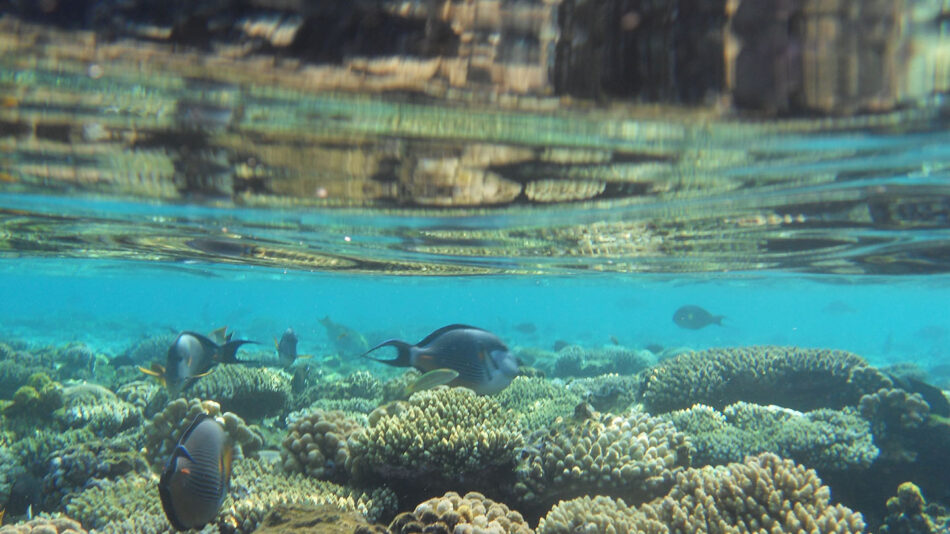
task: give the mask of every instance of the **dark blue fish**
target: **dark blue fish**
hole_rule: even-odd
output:
[[[711,324],[715,324],[722,326],[723,315],[714,315],[699,306],[691,305],[687,305],[680,308],[674,313],[673,320],[676,325],[682,328],[695,330],[703,328]]]
[[[233,443],[222,425],[206,414],[199,414],[183,434],[162,473],[159,483],[159,493],[164,512],[171,525],[178,530],[200,528],[212,521],[217,514],[228,492],[233,456]]]
[[[275,346],[277,353],[279,363],[284,367],[290,367],[297,358],[297,348],[298,338],[292,328],[287,328],[281,337],[279,341],[275,341]]]
[[[439,369],[450,369],[458,372],[458,377],[450,381],[447,385],[467,387],[479,394],[492,394],[504,390],[518,373],[518,363],[501,340],[491,332],[475,327],[456,324],[440,328],[415,345],[395,339],[385,341],[367,351],[363,356],[391,365],[405,367],[411,366],[425,373]],[[369,357],[369,353],[385,346],[395,346],[398,352],[396,359],[385,360]]]
[[[186,387],[198,378],[206,375],[215,364],[222,363],[248,363],[235,358],[236,351],[243,344],[256,342],[245,340],[229,340],[220,345],[200,334],[192,332],[183,332],[177,337],[168,350],[166,366],[154,365],[152,369],[138,368],[144,373],[157,377],[167,388],[170,396],[175,397]]]

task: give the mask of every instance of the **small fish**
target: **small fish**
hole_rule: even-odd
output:
[[[715,324],[722,326],[723,315],[713,315],[706,310],[698,306],[691,305],[687,305],[680,308],[674,313],[673,320],[675,324],[681,328],[695,330],[701,329],[711,324]]]
[[[553,351],[558,352],[564,348],[570,345],[570,343],[566,341],[562,340],[556,340],[553,345]]]
[[[408,386],[406,392],[410,394],[420,391],[431,389],[440,385],[444,385],[450,383],[459,376],[459,372],[453,369],[443,368],[439,368],[425,373],[412,384]]]
[[[664,348],[662,345],[654,343],[649,343],[651,344],[647,344],[644,348],[655,354],[658,354],[664,350]]]
[[[297,348],[298,338],[292,328],[287,328],[282,335],[279,341],[275,340],[275,346],[279,362],[284,367],[289,367],[293,364],[297,357]]]
[[[620,343],[619,339],[615,336],[611,335],[609,338],[611,342],[615,345],[619,346],[621,344]]]
[[[529,322],[525,322],[517,325],[513,328],[517,331],[524,334],[531,334],[536,333],[537,329],[536,324]]]
[[[139,368],[141,372],[157,377],[168,389],[170,395],[174,397],[194,381],[210,372],[213,366],[219,363],[248,363],[235,358],[236,351],[243,344],[256,342],[245,340],[230,340],[221,345],[202,335],[192,332],[183,332],[175,340],[168,350],[166,363],[165,367],[154,363],[151,369]]]
[[[836,315],[852,314],[856,313],[856,310],[846,303],[840,300],[836,300],[831,302],[830,302],[822,308],[822,312],[827,314]]]
[[[223,426],[208,415],[203,413],[198,415],[181,437],[162,473],[159,483],[159,493],[162,506],[169,523],[178,531],[202,527],[214,519],[228,492],[234,449],[233,442]]]
[[[504,343],[495,335],[485,330],[470,326],[455,324],[438,329],[415,345],[394,339],[385,341],[368,350],[363,356],[390,365],[404,367],[412,366],[424,373],[441,369],[450,369],[458,372],[459,376],[450,381],[448,385],[467,387],[482,395],[497,393],[507,387],[518,373],[518,364]],[[398,352],[396,359],[385,360],[369,357],[369,353],[385,346],[394,346]]]

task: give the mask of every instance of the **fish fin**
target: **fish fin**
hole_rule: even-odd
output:
[[[407,367],[412,365],[411,358],[411,350],[413,346],[403,341],[395,339],[390,339],[379,344],[362,354],[362,356],[386,364],[399,367]],[[392,346],[397,348],[397,358],[387,360],[376,358],[369,356],[370,353],[385,346]]]
[[[299,360],[300,359],[308,359],[313,358],[313,355],[309,354],[303,354],[305,355],[298,354],[295,359]]]
[[[227,331],[227,327],[226,325],[209,332],[208,337],[214,340],[222,340],[226,341],[228,338]]]
[[[460,329],[469,329],[482,331],[486,330],[477,327],[461,324],[452,324],[440,328],[431,333],[416,345],[422,347],[433,341],[433,340],[447,332]]]
[[[711,322],[717,325],[722,326],[722,320],[726,317],[723,315],[716,315],[712,317]]]
[[[214,369],[212,368],[205,372],[200,374],[194,375],[188,378],[193,382],[196,379],[210,375],[213,371]]]
[[[239,347],[244,344],[257,344],[257,342],[248,340],[231,340],[233,341],[228,341],[219,347],[216,352],[216,360],[220,363],[234,364],[235,363],[250,363],[246,360],[239,360],[234,357]]]
[[[457,370],[446,368],[438,368],[424,374],[406,388],[406,393],[411,394],[420,391],[431,389],[438,386],[447,384],[458,378],[459,374]]]
[[[176,448],[176,452],[180,453],[182,455],[190,461],[195,462],[194,458],[191,455],[185,446],[181,444],[179,444]]]
[[[273,338],[274,346],[275,350],[279,350],[279,342],[277,338]]]
[[[159,383],[163,386],[167,385],[166,384],[165,371],[164,367],[159,364],[153,364],[152,369],[147,369],[137,365],[137,369],[141,372],[145,374],[156,378]]]

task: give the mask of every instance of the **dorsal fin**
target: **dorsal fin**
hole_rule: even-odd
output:
[[[421,341],[417,343],[416,347],[422,347],[432,342],[436,338],[449,331],[463,329],[471,329],[473,330],[486,331],[480,328],[468,325],[460,324],[452,324],[440,328],[431,333]]]

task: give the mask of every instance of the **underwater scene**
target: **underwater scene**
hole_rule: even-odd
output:
[[[137,0],[0,0],[0,534],[168,533],[489,534],[950,533],[950,5],[941,0],[392,0],[216,0],[154,3]]]

